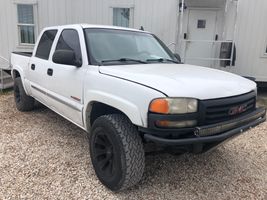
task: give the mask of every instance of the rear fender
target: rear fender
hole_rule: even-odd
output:
[[[15,77],[16,78],[15,74],[17,73],[15,72],[19,73],[19,75],[21,78],[22,83],[25,91],[27,95],[30,95],[30,85],[29,80],[28,82],[25,78],[25,74],[22,68],[23,67],[21,67],[17,65],[13,65],[12,68],[11,75],[14,81]]]

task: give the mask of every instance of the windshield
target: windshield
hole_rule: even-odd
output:
[[[89,28],[85,30],[85,37],[88,49],[91,64],[98,65],[102,65],[135,64],[142,63],[167,62],[173,62],[177,63],[176,59],[169,49],[158,39],[154,36],[148,33],[121,30],[107,29],[93,29]]]

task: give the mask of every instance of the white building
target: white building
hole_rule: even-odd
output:
[[[81,23],[112,25],[131,27],[139,29],[141,26],[146,30],[155,34],[168,45],[174,51],[178,52],[181,56],[184,62],[194,64],[230,71],[241,75],[254,78],[260,82],[267,82],[267,27],[266,23],[267,15],[267,0],[227,0],[0,0],[0,58],[0,67],[8,66],[7,61],[11,51],[31,51],[38,35],[42,28],[49,26],[66,24]]]

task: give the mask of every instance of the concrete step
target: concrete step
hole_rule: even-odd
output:
[[[13,86],[13,80],[12,82],[4,83],[5,84],[0,83],[0,89],[6,89],[14,87]]]
[[[7,73],[3,71],[2,70],[2,74],[0,70],[0,89],[2,89],[0,90],[9,88],[13,87],[13,80],[11,76]]]
[[[3,83],[5,84],[6,83],[13,82],[13,81],[12,77],[7,77],[3,79]],[[0,79],[0,83],[2,84],[2,79]]]
[[[3,79],[7,79],[12,77],[8,74],[4,74],[3,77]],[[1,75],[0,78],[1,80]]]
[[[3,83],[3,84],[13,82],[15,81],[11,78],[9,78],[4,80],[3,81],[2,83],[0,80],[1,85]]]
[[[3,79],[8,79],[12,76],[10,75],[4,71],[1,72],[0,70],[0,81]]]

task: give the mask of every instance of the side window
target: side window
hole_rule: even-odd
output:
[[[126,27],[130,27],[130,18],[131,12],[130,8],[113,8],[113,25],[116,26]]]
[[[57,30],[49,30],[44,32],[39,42],[36,52],[35,56],[39,58],[48,60],[51,48],[54,40],[57,33]]]
[[[19,36],[19,44],[34,44],[35,42],[35,32],[36,26],[35,22],[36,20],[34,14],[34,5],[23,4],[19,4],[17,5],[17,9],[18,21],[17,21]]]
[[[56,47],[56,50],[70,50],[74,51],[76,60],[82,62],[82,58],[80,45],[79,36],[77,31],[72,29],[65,29],[67,30],[63,30],[58,41],[58,43]]]

